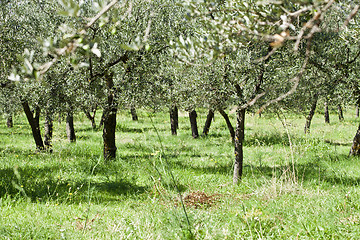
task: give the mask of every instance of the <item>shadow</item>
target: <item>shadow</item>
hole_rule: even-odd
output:
[[[222,174],[226,175],[228,174],[232,174],[233,163],[224,164],[213,166],[197,166],[195,167],[178,160],[171,160],[170,165],[171,169],[177,169],[182,170],[186,169],[199,175],[202,174]],[[168,156],[169,158],[172,156]]]
[[[15,135],[30,136],[32,137],[32,134],[30,128],[29,130],[25,129],[27,131],[24,131],[24,129],[19,129],[15,130],[14,128],[14,131],[2,131],[1,130],[0,135]],[[19,132],[16,131],[19,130]]]
[[[294,166],[296,173],[298,180],[305,183],[309,182],[313,183],[314,180],[331,185],[356,186],[360,185],[360,177],[352,177],[341,174],[339,177],[339,173],[332,172],[325,166],[319,163],[313,163],[295,164]],[[285,172],[292,173],[293,166],[289,164],[290,165],[284,165],[273,167],[266,166],[246,165],[244,167],[244,177],[254,177],[256,178],[265,176],[270,178],[275,175],[278,177],[282,176]]]
[[[360,185],[360,177],[347,176],[345,173],[341,174],[337,172],[333,172],[328,168],[326,164],[322,164],[318,162],[311,163],[295,164],[294,166],[298,180],[302,182],[309,182],[313,183],[314,180],[318,180],[322,183],[326,183],[330,185],[357,186]],[[253,164],[244,164],[243,169],[243,178],[262,178],[264,177],[270,179],[275,176],[279,178],[286,173],[291,174],[293,167],[291,164],[286,164],[274,167],[265,165],[261,166]],[[170,166],[172,169],[187,170],[199,175],[204,174],[214,174],[233,175],[233,163],[231,162],[224,164],[220,164],[213,166],[194,166],[175,159],[170,159]],[[330,159],[330,161],[338,161],[338,160],[346,157],[345,155],[335,159]]]
[[[245,138],[244,142],[244,146],[263,146],[280,145],[289,146],[289,143],[288,136],[284,134],[267,133],[263,135],[256,134],[252,135],[246,135]],[[293,137],[292,140],[295,140]]]
[[[153,129],[152,127],[133,128],[123,125],[119,124],[116,126],[116,130],[117,132],[132,133],[144,133],[149,131]]]
[[[77,140],[88,140],[94,138],[92,136],[86,135],[78,135],[76,136]]]
[[[352,142],[345,143],[341,142],[332,141],[332,140],[325,139],[324,142],[329,144],[333,146],[349,146],[349,148],[352,144]]]
[[[88,177],[73,177],[66,179],[57,176],[64,170],[57,167],[46,167],[36,168],[28,165],[24,168],[20,168],[16,171],[12,168],[0,169],[0,198],[7,196],[15,197],[20,195],[26,197],[34,202],[41,201],[79,202],[88,201],[89,193],[89,180],[90,178],[91,197],[96,197],[96,200],[100,202],[117,201],[123,195],[140,194],[146,192],[149,187],[139,186],[134,183],[134,179],[127,179],[112,172],[106,176],[99,173],[91,175],[91,166],[80,166],[85,164],[80,162],[79,167],[74,166],[78,175],[82,176],[86,175]]]
[[[203,134],[202,137],[204,138],[218,138],[231,137],[229,132],[225,132],[228,134],[224,134],[219,132],[220,133],[209,133],[209,134],[204,136]]]
[[[77,132],[99,132],[103,130],[99,128],[97,128],[93,129],[90,125],[89,127],[81,127],[74,130]]]

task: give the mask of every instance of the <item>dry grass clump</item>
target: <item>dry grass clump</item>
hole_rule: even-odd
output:
[[[184,204],[188,207],[193,207],[197,209],[197,208],[210,207],[214,205],[219,199],[220,198],[220,194],[216,194],[210,195],[207,194],[202,191],[194,191],[196,192],[191,192],[184,197],[183,200]]]

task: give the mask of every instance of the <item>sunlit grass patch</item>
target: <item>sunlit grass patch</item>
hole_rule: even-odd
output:
[[[23,117],[16,118],[14,129],[7,129],[3,120],[0,129],[0,215],[5,217],[0,218],[0,238],[21,239],[185,239],[189,237],[189,228],[195,239],[327,239],[335,238],[356,239],[360,236],[359,174],[360,170],[357,157],[348,157],[351,140],[357,128],[356,120],[347,112],[344,122],[338,122],[335,115],[331,115],[332,124],[324,125],[322,116],[316,114],[309,134],[303,134],[304,118],[289,113],[285,122],[276,115],[266,114],[260,117],[247,115],[244,152],[244,175],[240,186],[232,185],[232,178],[234,151],[230,136],[223,119],[217,114],[207,137],[192,138],[187,114],[180,115],[178,136],[171,136],[168,113],[149,113],[144,110],[138,110],[139,121],[132,121],[128,111],[119,111],[116,141],[118,150],[116,159],[108,162],[102,158],[102,131],[92,129],[89,121],[82,115],[76,116],[77,143],[67,143],[64,122],[55,122],[53,153],[41,153],[35,150],[30,130]],[[204,123],[206,111],[198,111],[199,133]],[[187,217],[182,207],[180,195],[184,201]]]

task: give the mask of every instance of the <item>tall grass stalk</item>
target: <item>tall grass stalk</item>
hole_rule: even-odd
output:
[[[165,160],[166,166],[167,171],[171,178],[172,183],[173,183],[181,203],[182,209],[184,213],[185,218],[187,223],[188,228],[187,229],[189,232],[191,238],[194,238],[194,236],[191,229],[191,225],[190,222],[186,209],[182,196],[181,192],[179,188],[176,180],[171,169],[170,165],[166,156],[165,149],[162,142],[162,139],[155,125],[151,115],[149,113],[148,116],[155,131],[161,148],[161,152],[160,159],[163,154]]]

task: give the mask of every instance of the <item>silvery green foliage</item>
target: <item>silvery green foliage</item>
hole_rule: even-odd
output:
[[[317,22],[329,9],[334,2],[328,1],[253,1],[255,0],[244,1],[230,0],[232,1],[202,0],[187,0],[182,3],[185,7],[187,11],[187,17],[189,21],[195,21],[198,27],[192,34],[180,36],[177,40],[171,43],[176,49],[175,54],[184,61],[192,62],[200,56],[210,60],[226,55],[230,52],[242,48],[246,48],[250,43],[257,42],[266,42],[277,48],[282,46],[288,40],[295,41],[294,49],[298,49],[299,41],[313,32],[320,31],[316,25]],[[309,25],[304,27],[305,23]]]

